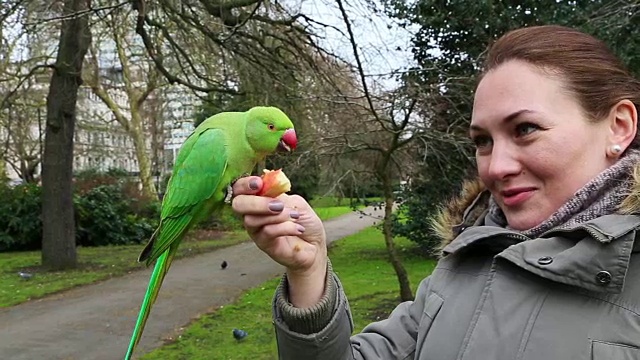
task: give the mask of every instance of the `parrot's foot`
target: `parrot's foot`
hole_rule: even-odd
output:
[[[238,177],[231,181],[226,190],[226,194],[224,199],[224,203],[229,204],[231,204],[231,201],[233,197],[233,186],[237,180],[243,177],[249,176],[252,174],[248,173],[246,173]]]
[[[224,203],[229,204],[231,204],[231,202],[233,195],[233,191],[232,184],[228,185],[226,190],[226,194],[224,199]]]

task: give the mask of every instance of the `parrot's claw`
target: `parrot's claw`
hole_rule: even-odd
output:
[[[232,184],[228,185],[227,187],[226,194],[224,199],[224,203],[229,204],[231,204],[231,202],[233,195],[233,191]]]
[[[237,180],[243,177],[249,176],[252,174],[248,173],[246,173],[233,180],[227,187],[224,203],[229,204],[231,204],[231,201],[233,197],[233,186]]]

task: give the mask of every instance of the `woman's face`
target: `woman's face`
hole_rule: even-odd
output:
[[[470,130],[470,135],[476,146],[476,158],[479,175],[503,211],[510,227],[519,230],[529,229],[541,223],[556,211],[578,190],[590,180],[611,165],[612,160],[607,157],[607,140],[610,133],[607,120],[596,123],[589,122],[576,98],[562,86],[562,80],[548,75],[536,67],[520,61],[509,61],[486,74],[479,84],[476,91]]]

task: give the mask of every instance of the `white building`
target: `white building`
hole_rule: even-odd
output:
[[[164,119],[164,136],[163,169],[169,172],[172,168],[180,148],[194,129],[194,117],[198,99],[188,91],[180,88],[175,88],[165,91],[166,105],[163,110],[162,115]]]
[[[74,172],[90,169],[107,170],[113,168],[123,169],[132,175],[137,175],[139,171],[138,163],[132,139],[116,119],[112,111],[87,87],[80,87],[76,112],[77,116],[74,140]],[[158,92],[155,100],[165,103],[159,114],[161,120],[157,129],[147,129],[146,148],[152,162],[152,169],[157,176],[161,176],[172,168],[178,150],[193,130],[194,111],[198,104],[198,99],[185,89],[176,86],[169,91]],[[28,123],[20,123],[24,133],[21,145],[29,149],[36,158],[31,160],[38,162],[35,171],[36,178],[40,173],[39,161],[41,154],[41,146],[44,142],[44,125],[46,121],[46,91],[47,84],[41,86],[37,92],[41,98],[42,106],[27,111],[39,114],[28,118]],[[5,172],[11,183],[21,183],[21,177],[15,167],[28,160],[28,156],[17,154],[19,146],[9,134],[16,134],[16,127],[0,126],[0,142],[10,148],[10,152],[5,152],[3,157],[6,158]],[[122,90],[116,92],[116,96],[112,96],[126,115],[127,102],[126,93]],[[4,126],[10,120],[17,124],[15,119],[11,120],[9,112],[5,110],[0,116],[4,121],[0,121]],[[152,154],[152,132],[157,136],[157,154]]]
[[[110,109],[87,88],[83,87],[80,91],[82,95],[78,100],[76,126],[74,140],[74,171],[80,171],[89,169],[106,170],[113,168],[118,168],[134,174],[138,171],[134,145],[131,138],[117,121]]]
[[[133,141],[131,137],[116,119],[111,109],[84,84],[79,91],[76,112],[77,117],[74,140],[74,171],[93,169],[105,170],[116,168],[124,170],[133,176],[139,173],[138,161]],[[201,101],[187,89],[179,85],[166,85],[154,91],[145,103],[144,109],[154,107],[153,111],[143,111],[145,127],[145,147],[150,159],[153,174],[159,178],[172,168],[174,160],[181,145],[193,129],[193,121],[195,109]],[[12,183],[21,182],[19,171],[22,156],[38,163],[34,171],[37,178],[40,173],[39,159],[41,158],[46,118],[46,98],[51,74],[35,78],[35,84],[25,92],[25,98],[34,99],[37,106],[24,107],[21,113],[21,121],[8,124],[12,115],[7,111],[0,112],[0,143],[5,145],[3,157],[6,161],[5,171]],[[116,53],[115,44],[107,37],[94,34],[93,42],[98,52],[97,58],[100,80],[108,89],[109,94],[125,117],[130,118],[129,99],[123,87],[122,69]],[[46,54],[53,60],[56,51],[57,37],[53,37],[42,44],[37,44],[23,51],[20,57],[28,58],[38,54]],[[13,140],[12,136],[16,123],[25,131],[24,141],[36,156],[35,160],[17,151],[10,153],[5,150],[25,145]],[[139,57],[129,59],[132,64],[144,67],[144,51],[140,51],[140,40],[132,33],[126,36],[128,51],[137,52]],[[0,99],[7,90],[0,85]],[[147,102],[153,102],[161,106],[146,106]],[[137,79],[144,79],[143,74],[134,74]],[[38,116],[25,114],[37,110]],[[134,68],[133,73],[139,71]]]

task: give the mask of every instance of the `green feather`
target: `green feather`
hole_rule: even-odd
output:
[[[126,355],[125,360],[130,359],[141,337],[152,307],[158,295],[162,283],[180,243],[186,232],[198,222],[209,217],[224,204],[225,192],[231,181],[253,170],[257,162],[275,151],[281,138],[286,130],[293,128],[293,124],[283,112],[274,107],[255,107],[246,112],[220,113],[204,121],[187,139],[179,151],[162,205],[160,224],[139,257],[138,261],[145,261],[147,266],[156,261],[140,310]]]
[[[127,360],[131,358],[132,354],[142,335],[142,331],[146,324],[151,308],[157,297],[162,283],[177,250],[179,243],[172,244],[171,248],[162,254],[158,259],[151,275],[150,282],[144,297],[140,312],[139,313],[134,330],[125,358]]]

